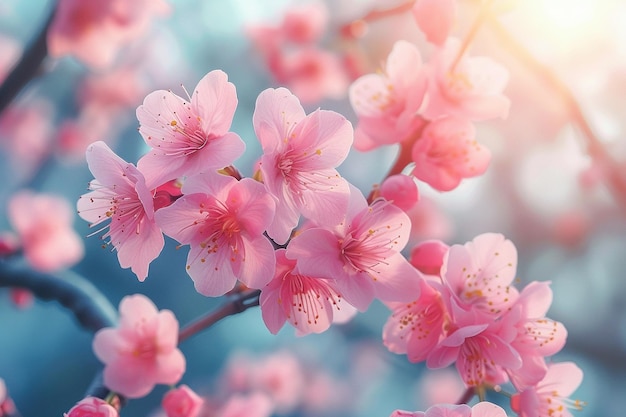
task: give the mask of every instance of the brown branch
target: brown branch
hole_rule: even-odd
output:
[[[219,321],[229,316],[241,313],[250,308],[259,305],[260,290],[251,290],[241,293],[231,300],[216,310],[204,316],[189,324],[180,330],[178,340],[180,344],[182,342],[191,336],[201,331],[210,327]]]

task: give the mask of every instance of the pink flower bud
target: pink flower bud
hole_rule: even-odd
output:
[[[380,187],[380,192],[381,196],[390,201],[395,205],[404,211],[410,210],[419,200],[419,194],[417,186],[412,177],[405,175],[393,175],[384,180]]]
[[[112,406],[102,399],[94,397],[87,397],[82,400],[73,407],[68,413],[64,414],[64,417],[119,417],[118,411]]]
[[[182,385],[177,388],[168,391],[163,398],[162,402],[162,406],[166,413],[167,417],[197,417],[205,401],[186,385]]]
[[[439,275],[441,267],[443,263],[443,259],[449,248],[446,244],[438,240],[428,240],[417,245],[411,250],[410,259],[411,264],[421,272],[430,275]]]

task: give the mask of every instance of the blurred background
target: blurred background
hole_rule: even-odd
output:
[[[513,102],[508,119],[477,123],[479,141],[490,149],[494,158],[485,176],[464,180],[456,190],[441,194],[422,182],[412,241],[437,238],[449,244],[463,243],[484,232],[500,232],[513,241],[519,252],[519,288],[533,280],[551,280],[555,298],[548,316],[564,323],[569,333],[567,345],[554,361],[574,360],[583,370],[586,378],[573,396],[589,403],[579,416],[622,415],[626,405],[623,387],[626,381],[626,196],[613,179],[626,177],[626,28],[626,3],[619,0],[495,0],[500,26],[484,23],[469,50],[472,55],[493,57],[511,72],[505,93]],[[62,196],[73,207],[92,177],[83,158],[86,145],[103,139],[125,159],[134,163],[147,149],[139,133],[135,110],[148,92],[166,88],[184,96],[181,84],[190,92],[205,73],[222,68],[237,88],[239,103],[232,127],[247,143],[247,152],[235,165],[248,177],[261,153],[251,125],[256,96],[267,87],[285,85],[300,92],[307,113],[319,107],[336,111],[357,123],[346,94],[350,82],[360,75],[379,70],[396,39],[405,39],[417,44],[426,61],[432,52],[408,11],[370,18],[372,10],[402,9],[403,1],[329,0],[314,47],[330,57],[323,63],[302,64],[297,45],[291,46],[296,69],[286,75],[275,71],[258,28],[279,27],[286,12],[303,1],[167,0],[168,12],[157,8],[134,37],[124,42],[107,64],[98,66],[72,56],[46,57],[37,75],[0,115],[0,231],[12,231],[6,208],[12,195],[22,189]],[[227,319],[180,345],[189,363],[182,382],[215,400],[237,384],[238,367],[269,366],[301,390],[297,404],[286,404],[280,415],[388,416],[394,409],[423,410],[437,394],[431,387],[441,383],[452,402],[461,394],[457,381],[444,372],[431,372],[385,350],[380,335],[389,312],[377,302],[367,312],[318,336],[295,337],[292,328],[285,328],[275,337],[268,332],[257,308]],[[81,398],[100,365],[91,349],[92,334],[80,328],[74,319],[56,303],[36,301],[25,309],[16,307],[7,288],[0,291],[0,375],[24,417],[59,416]],[[88,238],[89,225],[76,216],[73,226],[84,239],[85,257],[71,269],[88,278],[117,306],[124,294],[145,293],[161,308],[171,309],[184,325],[222,302],[199,295],[184,270],[186,252],[169,239],[161,256],[151,264],[149,278],[141,284],[130,271],[120,269],[115,253],[102,249],[99,237]],[[45,26],[56,1],[4,0],[0,1],[0,81]],[[365,193],[384,178],[398,151],[391,145],[366,153],[353,151],[338,171]],[[158,387],[150,396],[129,403],[122,416],[156,416],[164,387]],[[459,17],[453,33],[461,38],[468,33],[481,1],[459,0]],[[574,119],[562,86],[573,95],[597,140],[593,146]],[[520,45],[560,81],[556,84],[517,52]],[[322,82],[314,75],[332,67],[336,78],[311,90],[306,82]],[[610,158],[610,164],[593,149],[599,145]]]

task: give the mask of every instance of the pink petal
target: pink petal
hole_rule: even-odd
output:
[[[169,310],[160,310],[158,313],[158,327],[156,333],[156,339],[158,340],[159,348],[163,351],[169,351],[175,349],[178,343],[179,323],[174,314]]]
[[[373,283],[377,297],[383,301],[402,301],[409,302],[419,297],[421,289],[420,282],[423,279],[420,273],[404,258],[402,254],[398,253],[385,259],[386,263],[384,269],[381,269],[381,273],[374,278]]]
[[[254,236],[261,235],[267,228],[273,220],[275,208],[275,202],[265,189],[262,184],[249,178],[245,178],[232,186],[225,202],[228,206],[237,211],[238,215],[237,220],[244,228],[249,235]]]
[[[556,391],[560,397],[568,397],[578,388],[582,381],[583,377],[583,372],[574,362],[564,362],[560,363],[554,363],[549,366],[548,371],[544,379],[539,385],[542,393],[551,393]]]
[[[455,0],[418,0],[414,5],[412,11],[414,17],[421,31],[425,34],[427,41],[441,47],[445,42],[449,35],[456,18],[457,9]]]
[[[229,82],[227,74],[220,70],[215,70],[210,72],[201,79],[197,85],[192,95],[192,107],[195,113],[200,117],[200,121],[203,131],[209,133],[214,136],[223,136],[230,128],[235,111],[238,103],[235,85]]]
[[[480,402],[472,407],[472,417],[507,417],[506,411],[499,406],[495,404],[488,402],[482,401],[484,402]]]
[[[161,354],[157,356],[157,365],[156,363],[157,371],[156,382],[161,384],[174,385],[178,383],[184,374],[186,366],[186,361],[184,356],[178,348],[167,354]]]
[[[284,309],[282,308],[283,300],[282,301],[280,290],[282,286],[282,278],[277,278],[279,279],[272,280],[267,286],[263,288],[260,297],[260,305],[263,321],[272,334],[277,334],[280,329],[284,326],[287,318]]]
[[[128,340],[120,336],[119,332],[113,328],[103,328],[95,334],[92,346],[95,354],[99,360],[106,364],[115,360],[125,351],[130,348],[130,344]]]
[[[279,88],[277,89],[266,89],[258,96],[253,117],[253,123],[256,135],[263,148],[264,152],[272,151],[273,152],[284,146],[282,142],[288,138],[292,130],[306,115],[297,97],[285,88]]]
[[[239,280],[251,288],[262,288],[272,279],[275,269],[275,258],[274,249],[270,241],[265,236],[261,236],[255,239],[249,239],[242,237],[245,255],[239,267],[235,272]]]
[[[195,288],[200,294],[213,297],[220,296],[233,289],[236,283],[237,279],[233,272],[230,260],[229,248],[220,248],[217,253],[207,254],[205,249],[198,246],[192,246],[188,255],[187,262],[187,271],[194,282]]]
[[[135,273],[139,281],[144,281],[148,274],[150,262],[159,256],[164,246],[164,239],[160,228],[154,223],[147,219],[143,219],[135,230],[129,230],[123,238],[112,231],[111,236],[112,241],[116,247],[119,263],[122,268],[131,268],[132,272]]]
[[[332,279],[338,279],[346,276],[344,269],[344,262],[340,256],[340,250],[339,239],[331,232],[327,230],[317,228],[306,230],[294,238],[289,244],[286,255],[289,259],[293,259],[297,260],[297,266],[299,271],[305,275],[324,277]]]

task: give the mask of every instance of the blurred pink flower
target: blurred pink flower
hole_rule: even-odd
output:
[[[419,192],[416,184],[413,178],[407,175],[400,174],[389,176],[381,183],[379,190],[381,196],[406,212],[416,205],[419,199]]]
[[[119,305],[120,317],[117,328],[105,328],[97,332],[93,341],[93,348],[96,355],[105,365],[104,374],[104,382],[107,388],[129,398],[138,398],[146,395],[158,384],[177,384],[185,370],[185,358],[177,346],[179,325],[173,313],[168,310],[158,310],[151,300],[140,294],[124,297]]]
[[[506,413],[500,406],[487,402],[480,402],[471,408],[465,404],[460,405],[450,404],[441,404],[432,406],[424,412],[419,411],[413,412],[398,410],[394,411],[390,417],[507,417]]]
[[[320,333],[326,331],[334,321],[334,314],[346,309],[356,313],[355,309],[344,301],[342,303],[342,297],[334,287],[334,280],[306,276],[298,273],[295,260],[286,259],[284,250],[277,250],[276,255],[277,265],[274,277],[270,283],[261,290],[260,303],[263,319],[271,333],[276,334],[282,327],[287,320],[296,329],[298,335],[305,335],[311,333]]]
[[[284,40],[295,43],[303,44],[315,42],[322,37],[328,21],[328,10],[322,0],[303,4],[293,5],[287,9],[279,29]]]
[[[182,188],[184,195],[168,207],[159,209],[155,214],[156,220],[166,234],[184,244],[191,246],[187,262],[187,271],[194,282],[197,292],[207,296],[221,296],[233,288],[238,279],[251,288],[262,288],[273,278],[275,267],[275,256],[272,244],[263,234],[273,219],[275,204],[271,196],[260,183],[247,177],[238,182],[234,177],[209,172],[188,178]]]
[[[216,417],[270,417],[275,409],[271,399],[259,392],[255,392],[248,395],[243,395],[237,394],[232,396],[215,414]]]
[[[12,68],[18,60],[22,52],[22,45],[15,39],[8,37],[3,34],[0,34],[0,83],[2,83],[8,75]]]
[[[58,57],[65,55],[73,55],[87,65],[95,69],[104,69],[112,65],[119,50],[127,44],[140,37],[146,30],[151,20],[154,15],[166,15],[169,11],[169,6],[162,0],[142,0],[130,2],[123,0],[102,1],[98,0],[60,0],[58,7],[47,37],[48,47],[51,56]]]
[[[430,406],[443,403],[455,403],[462,397],[466,387],[456,371],[450,368],[436,370],[430,370],[424,373],[418,383],[418,390],[424,404]]]
[[[200,80],[188,102],[170,91],[158,90],[149,94],[136,112],[140,125],[139,131],[148,146],[153,148],[139,160],[138,167],[145,175],[149,188],[154,188],[167,181],[185,176],[192,176],[201,172],[215,171],[231,164],[245,151],[245,144],[237,134],[228,131],[238,102],[234,85],[228,81],[227,75],[223,71],[215,70],[210,72]]]
[[[307,387],[307,383],[302,366],[298,358],[287,350],[279,350],[257,362],[253,368],[252,381],[252,388],[267,395],[272,401],[277,413],[282,414],[293,412],[301,400]]]
[[[443,117],[430,122],[424,129],[412,149],[412,159],[415,164],[412,174],[420,180],[425,182],[439,191],[449,191],[457,187],[462,179],[481,175],[487,170],[491,157],[490,151],[478,143],[475,138],[475,127],[469,120],[455,117]]]
[[[476,121],[491,119],[497,117],[504,118],[508,115],[510,100],[506,97],[502,93],[508,81],[508,72],[504,67],[487,57],[471,57],[463,56],[453,68],[451,67],[455,60],[461,45],[457,39],[449,38],[445,45],[437,52],[428,64],[428,80],[427,97],[425,106],[421,111],[426,119],[434,120],[445,115],[461,117]]]
[[[152,196],[146,185],[144,177],[134,165],[126,162],[119,157],[104,142],[96,142],[88,147],[86,156],[88,165],[95,178],[90,183],[91,192],[81,196],[77,202],[78,214],[85,220],[91,222],[90,227],[97,226],[110,219],[110,223],[95,232],[110,228],[102,237],[102,239],[110,238],[110,242],[117,251],[121,268],[131,268],[141,282],[147,277],[150,262],[159,255],[164,245],[164,241],[161,231],[154,221],[154,209]]]
[[[94,397],[86,397],[75,405],[68,413],[64,413],[64,417],[118,417],[119,415],[118,410],[102,399]]]
[[[186,385],[182,385],[170,390],[165,394],[162,400],[162,406],[166,413],[167,417],[198,417],[204,403],[203,398],[199,396],[190,388]]]
[[[527,389],[515,395],[511,398],[511,408],[521,417],[542,417],[546,416],[563,417],[572,417],[569,409],[581,410],[585,403],[579,400],[573,400],[568,398],[578,387],[582,381],[583,377],[583,373],[581,369],[572,362],[563,362],[549,365],[545,377],[535,386]]]
[[[406,41],[401,40],[396,42],[387,60],[384,72],[380,74],[367,74],[354,81],[349,90],[350,102],[358,117],[358,122],[355,133],[355,149],[362,151],[370,150],[379,146],[403,142],[407,140],[418,132],[424,122],[417,114],[422,104],[426,88],[426,75],[423,69],[421,56],[416,46]]]
[[[258,96],[253,121],[256,135],[263,148],[263,154],[260,165],[263,180],[268,190],[277,200],[276,215],[267,232],[278,244],[285,243],[298,223],[301,214],[321,225],[334,225],[341,221],[347,208],[350,194],[348,182],[339,175],[335,168],[345,160],[353,140],[353,131],[350,123],[340,114],[330,111],[318,110],[313,113],[306,115],[297,97],[285,88],[265,90]]]
[[[417,0],[413,6],[412,13],[421,31],[425,34],[427,41],[441,47],[448,37],[456,20],[457,8],[457,0]]]
[[[12,196],[8,205],[8,216],[9,220],[20,239],[26,259],[33,268],[43,271],[54,271],[70,267],[79,262],[84,255],[84,248],[82,240],[72,227],[74,213],[69,203],[60,196],[41,194],[36,194],[30,191],[20,191]]]
[[[344,299],[361,311],[365,311],[375,297],[385,301],[411,301],[419,296],[421,274],[409,264],[400,252],[407,243],[411,226],[409,218],[401,209],[382,199],[376,200],[369,206],[360,192],[352,187],[351,200],[345,220],[333,229],[319,228],[310,228],[295,237],[290,243],[287,249],[287,257],[297,260],[297,269],[305,275],[334,279]]]

